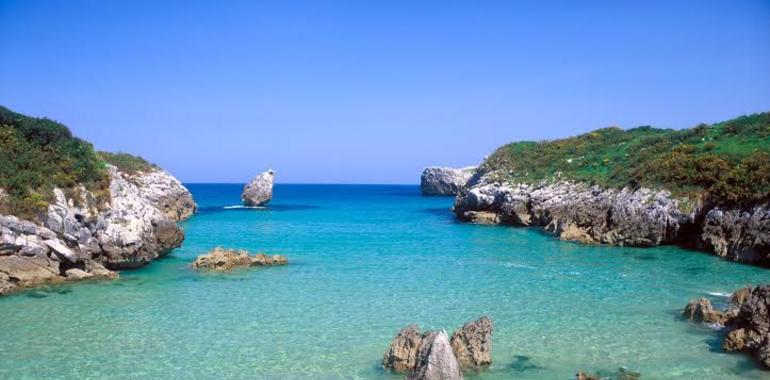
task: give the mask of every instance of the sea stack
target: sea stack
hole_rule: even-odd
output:
[[[241,196],[242,202],[247,206],[263,206],[269,202],[272,198],[272,193],[274,178],[274,170],[270,169],[258,175],[250,182],[245,186]]]
[[[435,195],[452,196],[457,195],[462,187],[464,187],[473,176],[477,168],[472,166],[463,168],[433,167],[428,167],[422,172],[421,179],[421,191],[423,195]]]

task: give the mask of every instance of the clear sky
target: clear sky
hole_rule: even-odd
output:
[[[268,166],[276,169],[278,182],[385,183],[417,183],[423,166],[476,164],[497,146],[514,140],[564,137],[610,125],[680,128],[770,109],[770,1],[577,1],[573,2],[455,1],[88,1],[0,1],[0,103],[19,112],[57,119],[102,150],[137,153],[163,166],[185,182],[244,182]]]

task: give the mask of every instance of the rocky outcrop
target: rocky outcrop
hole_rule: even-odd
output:
[[[598,243],[628,246],[651,246],[677,242],[693,222],[695,215],[682,210],[678,201],[667,192],[644,189],[633,191],[627,189],[617,190],[589,186],[579,183],[559,182],[539,185],[519,184],[513,185],[482,184],[463,190],[456,199],[454,209],[458,217],[465,220],[490,222],[523,226],[541,226],[561,239],[590,243]]]
[[[689,320],[724,324],[729,330],[722,344],[723,349],[727,351],[741,351],[749,354],[759,361],[765,369],[770,369],[770,283],[753,288],[749,287],[738,290],[731,297],[729,306],[723,311],[714,310],[709,301],[704,299],[689,301],[691,302],[685,307],[684,314]]]
[[[464,326],[453,333],[450,342],[453,350],[460,364],[464,368],[470,368],[479,367],[491,364],[491,341],[493,329],[492,321],[488,317],[484,316],[475,321],[467,323]]]
[[[391,343],[383,358],[382,363],[383,367],[398,371],[409,371],[415,369],[417,362],[417,357],[423,338],[417,325],[409,325],[399,332]]]
[[[244,189],[241,196],[242,202],[247,206],[263,206],[269,202],[272,198],[272,193],[274,178],[274,171],[271,169],[258,175],[252,181],[245,185]]]
[[[755,287],[740,307],[736,316],[728,322],[731,329],[723,343],[723,348],[728,351],[742,351],[751,355],[762,364],[765,369],[770,369],[770,284]]]
[[[192,195],[189,191],[179,180],[163,170],[155,170],[134,177],[140,197],[146,199],[170,219],[177,222],[187,219],[196,212],[197,206],[193,199]]]
[[[441,167],[428,167],[422,172],[421,179],[421,191],[423,195],[456,195],[460,190],[471,178],[475,174],[476,167],[455,168]]]
[[[503,184],[491,181],[488,176],[480,175],[463,188],[455,199],[454,212],[462,220],[483,224],[503,224],[519,226],[540,226],[561,239],[586,243],[645,247],[666,244],[678,244],[697,247],[714,252],[718,255],[733,260],[770,267],[770,205],[756,206],[749,210],[713,208],[708,209],[694,200],[676,198],[666,190],[657,191],[645,188],[635,189],[611,189],[564,181],[546,182],[539,184]]]
[[[112,270],[137,267],[163,255],[171,249],[179,246],[184,238],[183,232],[174,222],[190,215],[195,206],[190,194],[177,180],[161,170],[155,170],[149,173],[126,174],[112,166],[108,166],[110,199],[109,204],[95,204],[95,197],[83,188],[68,195],[58,189],[54,189],[54,200],[50,204],[41,225],[14,217],[0,215],[0,294],[6,294],[32,286],[62,281],[118,277]],[[177,201],[171,200],[176,196],[184,199]]]
[[[398,332],[383,357],[382,364],[384,368],[397,371],[408,372],[408,379],[462,379],[461,368],[469,369],[482,367],[491,364],[491,336],[493,328],[491,320],[484,315],[478,320],[467,323],[452,334],[451,342],[444,331],[427,331],[421,335],[417,325],[410,325]]]
[[[459,363],[454,354],[448,338],[446,332],[442,331],[438,332],[432,331],[425,334],[423,338],[421,346],[417,356],[417,361],[415,369],[406,378],[410,380],[459,380],[463,378]]]
[[[278,255],[267,256],[261,253],[254,255],[249,255],[248,251],[240,250],[232,250],[218,247],[213,250],[196,258],[191,266],[196,269],[203,269],[217,271],[228,271],[239,268],[258,266],[284,265],[289,262],[285,257]]]
[[[684,308],[682,315],[690,321],[707,323],[722,324],[725,322],[726,317],[724,312],[714,309],[710,301],[704,298],[701,298],[696,300],[691,300]]]
[[[700,238],[700,247],[711,251],[720,256],[736,261],[761,264],[770,267],[770,207],[765,205],[754,207],[748,210],[714,208],[706,213],[703,223]]]

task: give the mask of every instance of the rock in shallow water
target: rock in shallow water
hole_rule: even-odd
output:
[[[695,300],[691,300],[685,307],[683,311],[683,316],[691,321],[721,324],[725,322],[725,313],[714,309],[710,301],[704,298],[702,298]]]
[[[247,206],[262,206],[268,203],[272,198],[272,192],[274,180],[274,171],[271,169],[260,174],[245,186],[241,196],[242,202]]]
[[[459,368],[477,368],[491,363],[491,346],[492,322],[488,317],[484,316],[478,320],[467,323],[461,328],[454,332],[450,342],[445,332],[430,331],[420,334],[418,325],[410,325],[399,331],[391,343],[383,358],[383,367],[394,370],[408,372],[410,379],[458,379],[463,378]]]
[[[483,366],[491,364],[491,341],[493,329],[492,321],[488,317],[484,316],[475,321],[467,323],[464,326],[453,333],[451,339],[451,345],[455,353],[460,364],[464,368],[471,368]]]
[[[229,271],[238,268],[257,266],[286,265],[288,261],[285,257],[278,255],[268,256],[261,253],[254,255],[249,255],[247,251],[241,250],[234,250],[217,247],[213,250],[203,255],[197,257],[191,267],[198,269],[204,269],[218,271]]]
[[[463,378],[459,362],[454,354],[448,338],[446,332],[442,331],[438,332],[427,332],[423,339],[420,349],[417,356],[417,360],[415,368],[406,378],[410,380],[458,380]]]

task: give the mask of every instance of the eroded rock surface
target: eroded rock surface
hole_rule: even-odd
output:
[[[667,244],[678,244],[698,247],[732,260],[770,267],[770,205],[759,205],[747,210],[704,207],[699,201],[675,198],[669,191],[646,189],[611,189],[566,181],[544,182],[539,184],[501,183],[493,181],[496,175],[479,173],[459,192],[455,200],[454,211],[459,219],[482,224],[503,224],[521,226],[540,226],[560,239],[588,243],[646,247]]]
[[[471,178],[474,175],[476,167],[455,168],[441,167],[428,167],[422,172],[421,179],[421,191],[423,195],[456,195],[460,190]]]
[[[491,344],[493,328],[492,322],[488,317],[484,316],[475,321],[467,323],[452,334],[450,343],[462,368],[471,368],[483,366],[491,364]]]
[[[229,271],[237,268],[241,268],[257,266],[284,265],[288,263],[287,259],[280,255],[274,255],[270,256],[260,253],[251,256],[247,251],[241,250],[234,250],[217,247],[213,250],[203,255],[197,257],[192,264],[193,268],[220,271]]]
[[[398,371],[408,372],[408,379],[462,379],[461,368],[477,368],[491,363],[491,348],[492,322],[488,317],[484,316],[478,320],[467,323],[452,334],[451,341],[444,331],[427,331],[421,335],[417,325],[410,325],[399,331],[384,354],[382,362],[383,367]]]
[[[721,324],[725,322],[725,313],[714,309],[710,301],[704,297],[696,300],[691,300],[685,307],[683,311],[683,316],[691,321],[700,322]]]
[[[242,202],[247,206],[262,206],[268,203],[272,198],[272,192],[275,172],[271,169],[258,175],[251,181],[247,184],[245,186],[241,196]]]
[[[148,173],[126,174],[108,165],[110,180],[110,204],[95,204],[94,196],[82,188],[69,197],[59,189],[54,189],[54,200],[49,206],[41,225],[12,216],[0,215],[0,294],[6,294],[32,286],[69,280],[114,278],[118,275],[111,270],[137,267],[163,255],[171,249],[179,246],[184,238],[184,234],[175,221],[190,215],[194,209],[194,203],[189,192],[178,181],[162,170],[155,170]],[[176,196],[183,198],[179,201],[171,201]]]
[[[438,332],[432,331],[425,334],[418,353],[416,367],[406,378],[410,380],[456,380],[463,379],[460,365],[453,351],[448,338],[446,332],[442,331]]]

